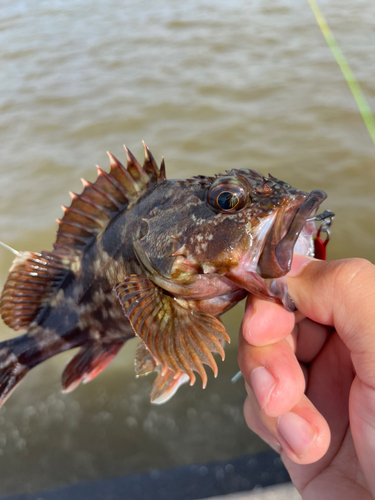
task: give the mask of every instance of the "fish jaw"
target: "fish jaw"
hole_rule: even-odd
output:
[[[252,240],[258,243],[254,245],[250,244],[249,249],[241,258],[236,268],[231,270],[226,276],[238,286],[263,299],[282,304],[289,311],[295,311],[295,305],[289,296],[285,276],[290,269],[294,252],[313,257],[314,253],[314,243],[313,239],[316,233],[315,223],[306,220],[314,214],[326,195],[323,191],[314,191],[309,195],[295,200],[294,209],[287,220],[287,229],[283,228],[283,217],[285,217],[285,209],[273,214],[266,218],[253,230]]]
[[[258,263],[258,273],[264,278],[278,278],[286,275],[290,269],[293,255],[294,247],[302,230],[310,216],[314,215],[317,209],[326,197],[326,193],[320,190],[313,190],[297,209],[288,227],[288,219],[285,223],[287,230],[286,234],[280,238],[281,231],[280,230],[284,224],[283,215],[280,211],[267,237],[264,248]]]

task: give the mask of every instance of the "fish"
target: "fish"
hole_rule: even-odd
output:
[[[249,168],[232,169],[214,176],[199,175],[185,180],[167,179],[163,157],[159,166],[144,142],[144,165],[141,165],[125,145],[126,167],[109,152],[110,172],[99,168],[95,183],[84,180],[81,194],[71,193],[71,206],[63,207],[63,217],[59,219],[56,239],[51,251],[32,252],[24,251],[17,252],[0,297],[0,315],[7,326],[24,334],[0,342],[0,405],[2,405],[31,369],[49,358],[67,350],[79,348],[62,373],[62,390],[67,393],[92,380],[108,366],[126,342],[135,336],[140,339],[135,358],[135,372],[137,376],[156,372],[150,395],[151,402],[160,404],[170,399],[181,385],[187,382],[193,385],[199,375],[205,388],[207,382],[206,364],[217,377],[218,371],[214,353],[224,359],[224,343],[231,341],[219,316],[250,294],[280,304],[290,311],[296,309],[288,294],[285,276],[290,269],[294,251],[308,255],[314,255],[313,240],[316,230],[311,219],[327,195],[321,190],[301,191],[269,174],[265,176]]]

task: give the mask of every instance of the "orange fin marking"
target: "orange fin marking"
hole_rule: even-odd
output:
[[[83,346],[73,358],[69,361],[64,370],[62,377],[62,391],[65,393],[72,392],[81,382],[86,383],[92,380],[102,372],[110,363],[115,357],[123,345],[123,343],[108,344],[94,343],[87,346]]]
[[[70,268],[73,259],[64,259],[52,253],[46,252],[39,253],[25,252],[20,252],[14,260],[0,298],[0,313],[6,325],[15,330],[21,330],[27,328],[36,317],[39,312],[62,282]]]
[[[216,376],[217,367],[211,352],[217,352],[223,355],[222,340],[230,340],[221,321],[209,314],[195,311],[193,307],[194,301],[186,302],[188,307],[184,307],[175,300],[173,296],[167,294],[146,277],[133,275],[116,285],[115,290],[126,316],[129,320],[135,333],[143,340],[161,371],[160,375],[166,378],[171,371],[175,380],[183,373],[188,375],[192,385],[195,380],[194,371],[200,373],[204,386],[208,378],[202,364],[206,364],[212,368]]]
[[[125,148],[128,162],[126,168],[112,155],[108,153],[111,169],[109,173],[104,172],[99,166],[97,180],[93,183],[83,179],[83,190],[81,194],[71,193],[72,201],[71,206],[63,208],[64,214],[59,225],[56,241],[54,245],[54,252],[61,255],[77,255],[95,238],[104,231],[112,219],[120,212],[126,209],[129,203],[135,200],[140,196],[153,184],[165,177],[164,167],[158,168],[150,152],[146,170],[141,166],[129,150]]]

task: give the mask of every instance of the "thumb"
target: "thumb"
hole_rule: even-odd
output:
[[[316,322],[334,327],[342,340],[351,352],[352,362],[357,375],[352,385],[349,404],[351,429],[358,457],[372,493],[375,494],[375,329],[375,266],[366,260],[358,259],[348,259],[328,262],[318,261],[296,254],[293,260],[292,269],[287,278],[289,293],[301,313]]]

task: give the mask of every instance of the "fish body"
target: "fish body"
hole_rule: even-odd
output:
[[[145,160],[142,167],[128,150],[126,167],[110,154],[111,171],[107,173],[100,169],[95,184],[83,180],[83,194],[73,194],[71,207],[63,207],[64,215],[59,224],[56,241],[51,252],[18,252],[0,298],[0,311],[5,324],[16,330],[26,330],[26,334],[0,343],[0,405],[4,402],[30,369],[48,358],[68,349],[81,348],[64,369],[62,380],[63,390],[68,392],[98,375],[113,359],[126,341],[135,335],[141,339],[136,355],[135,370],[138,375],[157,372],[151,393],[151,401],[161,403],[170,398],[183,382],[195,383],[197,372],[206,386],[207,377],[203,364],[209,365],[217,376],[217,366],[212,353],[218,353],[224,358],[223,344],[230,339],[218,317],[250,293],[281,304],[293,311],[284,277],[290,268],[294,247],[301,253],[313,255],[312,238],[315,230],[312,222],[307,222],[327,195],[321,191],[302,192],[271,176],[266,177],[250,169],[235,169],[213,177],[200,176],[181,181],[165,179],[164,160],[159,168],[145,145]]]

